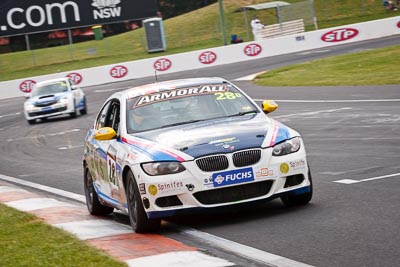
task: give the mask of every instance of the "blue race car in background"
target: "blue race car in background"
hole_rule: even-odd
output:
[[[33,89],[32,92],[27,95],[27,99],[24,104],[24,115],[29,124],[34,124],[37,119],[45,119],[49,117],[63,115],[67,114],[71,117],[76,117],[78,110],[82,115],[87,113],[87,104],[85,95],[81,88],[74,84],[72,80],[68,78],[61,78],[44,81],[36,84]]]
[[[223,78],[194,78],[162,82],[140,86],[112,94],[102,106],[86,137],[83,160],[84,178],[84,187],[88,211],[94,215],[104,215],[113,212],[114,208],[125,212],[129,217],[133,230],[137,232],[155,231],[160,228],[160,219],[192,209],[206,209],[275,198],[280,197],[286,207],[307,204],[311,199],[313,194],[311,173],[307,160],[303,140],[298,132],[273,119],[269,118],[266,114],[275,110],[278,105],[273,101],[266,99],[260,107],[238,87]]]

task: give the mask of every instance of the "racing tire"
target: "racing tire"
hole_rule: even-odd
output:
[[[98,196],[94,188],[93,181],[91,174],[88,168],[86,166],[84,176],[84,189],[86,201],[86,203],[88,210],[91,215],[107,215],[113,212],[114,208],[102,205],[99,200]]]
[[[133,230],[137,233],[155,232],[160,229],[161,221],[160,219],[148,219],[142,203],[136,182],[133,174],[130,170],[127,175],[126,184],[126,193],[128,209],[129,220]]]
[[[307,192],[299,195],[287,194],[281,197],[281,200],[286,207],[290,207],[303,205],[307,204],[311,201],[313,194],[313,187],[311,171],[309,165],[308,167],[308,176],[310,183],[310,191]]]
[[[36,119],[31,119],[33,120],[27,120],[28,124],[32,125],[36,123]]]
[[[87,105],[86,96],[84,99],[84,107],[80,112],[81,115],[83,115],[87,114]]]

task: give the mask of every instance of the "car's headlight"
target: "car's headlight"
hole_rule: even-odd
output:
[[[58,101],[63,104],[68,104],[69,100],[68,97],[64,96],[66,97],[63,97]]]
[[[298,137],[296,137],[289,140],[287,140],[278,144],[273,147],[273,150],[272,155],[275,156],[281,156],[296,152],[300,149],[300,143],[301,145],[300,138]]]
[[[28,110],[28,111],[33,109],[36,107],[32,104],[26,104],[26,110]]]
[[[180,163],[178,162],[151,162],[149,163],[145,163],[141,164],[142,168],[147,174],[152,176],[159,175],[172,174],[181,172],[187,169]]]

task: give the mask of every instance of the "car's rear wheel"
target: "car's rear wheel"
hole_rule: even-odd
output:
[[[27,120],[28,124],[30,124],[31,125],[36,123],[36,119],[31,119],[33,120]]]
[[[81,115],[83,115],[87,114],[87,105],[86,96],[84,99],[84,107],[80,112]]]
[[[307,204],[311,201],[313,194],[313,187],[311,171],[309,165],[308,168],[308,176],[310,183],[310,190],[307,192],[302,194],[296,195],[292,194],[288,194],[281,197],[281,199],[283,203],[286,207],[289,207],[303,205]]]
[[[148,219],[142,203],[136,182],[133,174],[130,170],[127,175],[126,184],[126,190],[127,200],[129,215],[130,222],[133,230],[137,233],[141,233],[158,231],[160,227],[161,221],[160,219]]]
[[[88,167],[85,168],[84,179],[84,188],[86,200],[87,207],[90,214],[95,215],[106,215],[112,213],[114,209],[110,207],[102,205],[99,200],[96,192],[94,188],[93,181],[91,174],[88,168]]]

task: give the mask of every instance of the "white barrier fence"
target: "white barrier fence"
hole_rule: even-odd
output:
[[[400,34],[400,16],[390,18],[354,24],[314,31],[268,39],[255,42],[249,42],[172,55],[103,66],[72,71],[0,82],[0,99],[23,96],[32,89],[32,86],[36,83],[44,80],[67,76],[71,77],[82,87],[90,86],[121,81],[153,76],[156,70],[158,75],[208,67],[239,62],[314,49],[384,37]]]

